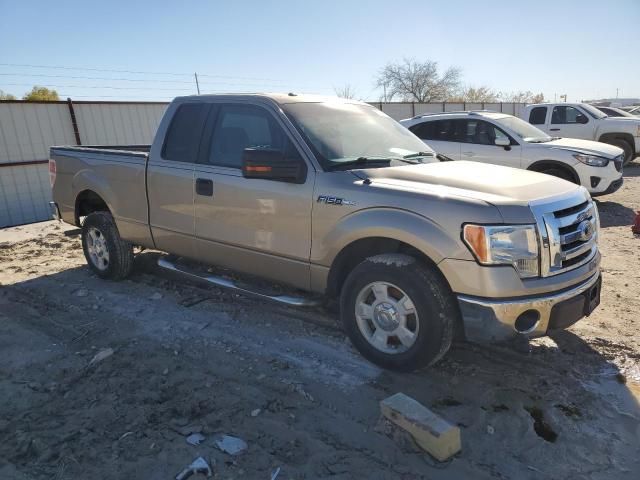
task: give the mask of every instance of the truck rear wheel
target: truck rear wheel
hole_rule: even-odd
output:
[[[341,317],[344,327],[353,344],[365,358],[384,368],[403,371],[410,371],[431,365],[438,361],[450,348],[454,331],[454,325],[459,315],[454,298],[449,288],[437,272],[410,256],[401,254],[381,254],[367,259],[358,265],[348,276],[342,289],[340,301]]]
[[[131,273],[133,262],[133,246],[121,238],[114,221],[110,213],[101,211],[89,214],[85,219],[82,225],[82,244],[85,257],[90,268],[101,278],[117,280],[127,277]]]

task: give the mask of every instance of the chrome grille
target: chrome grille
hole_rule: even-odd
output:
[[[541,236],[541,272],[542,276],[556,275],[580,266],[590,261],[597,254],[597,246],[599,223],[597,208],[586,192],[581,191],[579,196],[573,195],[569,198],[544,205],[532,205],[532,209],[537,220],[538,229]]]

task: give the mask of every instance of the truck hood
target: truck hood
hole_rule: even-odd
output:
[[[551,176],[525,170],[495,165],[464,161],[445,162],[370,169],[354,170],[353,173],[363,179],[367,178],[374,184],[391,188],[446,197],[464,197],[483,201],[495,205],[528,206],[531,201],[560,196],[581,188],[574,184]]]
[[[587,140],[568,138],[559,138],[548,142],[530,145],[537,145],[586,154],[599,156],[611,159],[624,153],[623,150],[618,147],[604,143]]]

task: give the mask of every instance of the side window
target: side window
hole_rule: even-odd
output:
[[[510,138],[501,130],[490,123],[485,121],[472,119],[473,120],[465,120],[465,127],[463,135],[463,142],[482,145],[495,145],[496,138],[502,138],[510,142]]]
[[[409,130],[421,139],[426,140],[435,140],[435,124],[438,122],[431,122],[427,121],[411,126]]]
[[[166,134],[161,156],[166,160],[195,163],[207,109],[205,104],[201,103],[187,103],[178,107],[172,119]]]
[[[453,120],[438,120],[434,122],[434,140],[454,142],[457,141],[456,136],[456,122]]]
[[[574,107],[570,106],[556,106],[553,108],[551,122],[553,124],[583,124],[588,122],[588,118],[578,109]]]
[[[541,125],[545,124],[546,117],[547,113],[547,107],[536,107],[531,110],[529,118],[529,123],[535,125]]]
[[[300,158],[299,153],[279,124],[267,111],[260,107],[249,105],[222,105],[219,110],[215,128],[212,138],[209,153],[208,163],[214,165],[235,168],[241,168],[244,149],[249,148],[263,148],[267,150],[275,150],[283,152],[287,158]]]

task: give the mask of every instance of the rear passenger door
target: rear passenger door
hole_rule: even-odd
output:
[[[467,160],[500,165],[516,168],[521,168],[521,146],[504,131],[492,123],[487,121],[476,118],[470,118],[466,120],[461,120],[464,124],[463,134],[461,137],[462,142],[461,157],[463,160]],[[508,146],[495,145],[496,139],[499,139],[510,142]]]
[[[528,122],[533,125],[547,133],[549,132],[549,127],[547,118],[548,112],[548,106],[539,106],[537,107],[533,107],[529,112]]]
[[[461,147],[457,137],[457,133],[460,128],[460,119],[444,119],[437,120],[425,121],[409,127],[409,130],[422,140],[435,151],[448,157],[454,160],[460,160],[461,156]]]
[[[164,143],[160,148],[152,147],[147,168],[147,191],[149,207],[149,224],[156,247],[170,253],[191,258],[195,257],[194,229],[194,168],[198,155],[199,147],[209,107],[206,103],[185,103],[175,106],[175,111],[164,134]],[[157,136],[161,137],[163,132],[159,131]]]
[[[243,177],[241,168],[244,149],[249,147],[283,151],[286,158],[305,162],[281,119],[270,109],[261,105],[239,103],[235,104],[215,104],[207,124],[199,162],[195,169],[196,192],[195,201],[195,232],[198,257],[208,262],[308,289],[310,281],[311,216],[314,175],[313,167],[307,163],[307,179],[301,184],[262,179],[248,179]],[[198,184],[203,186],[199,191]]]

